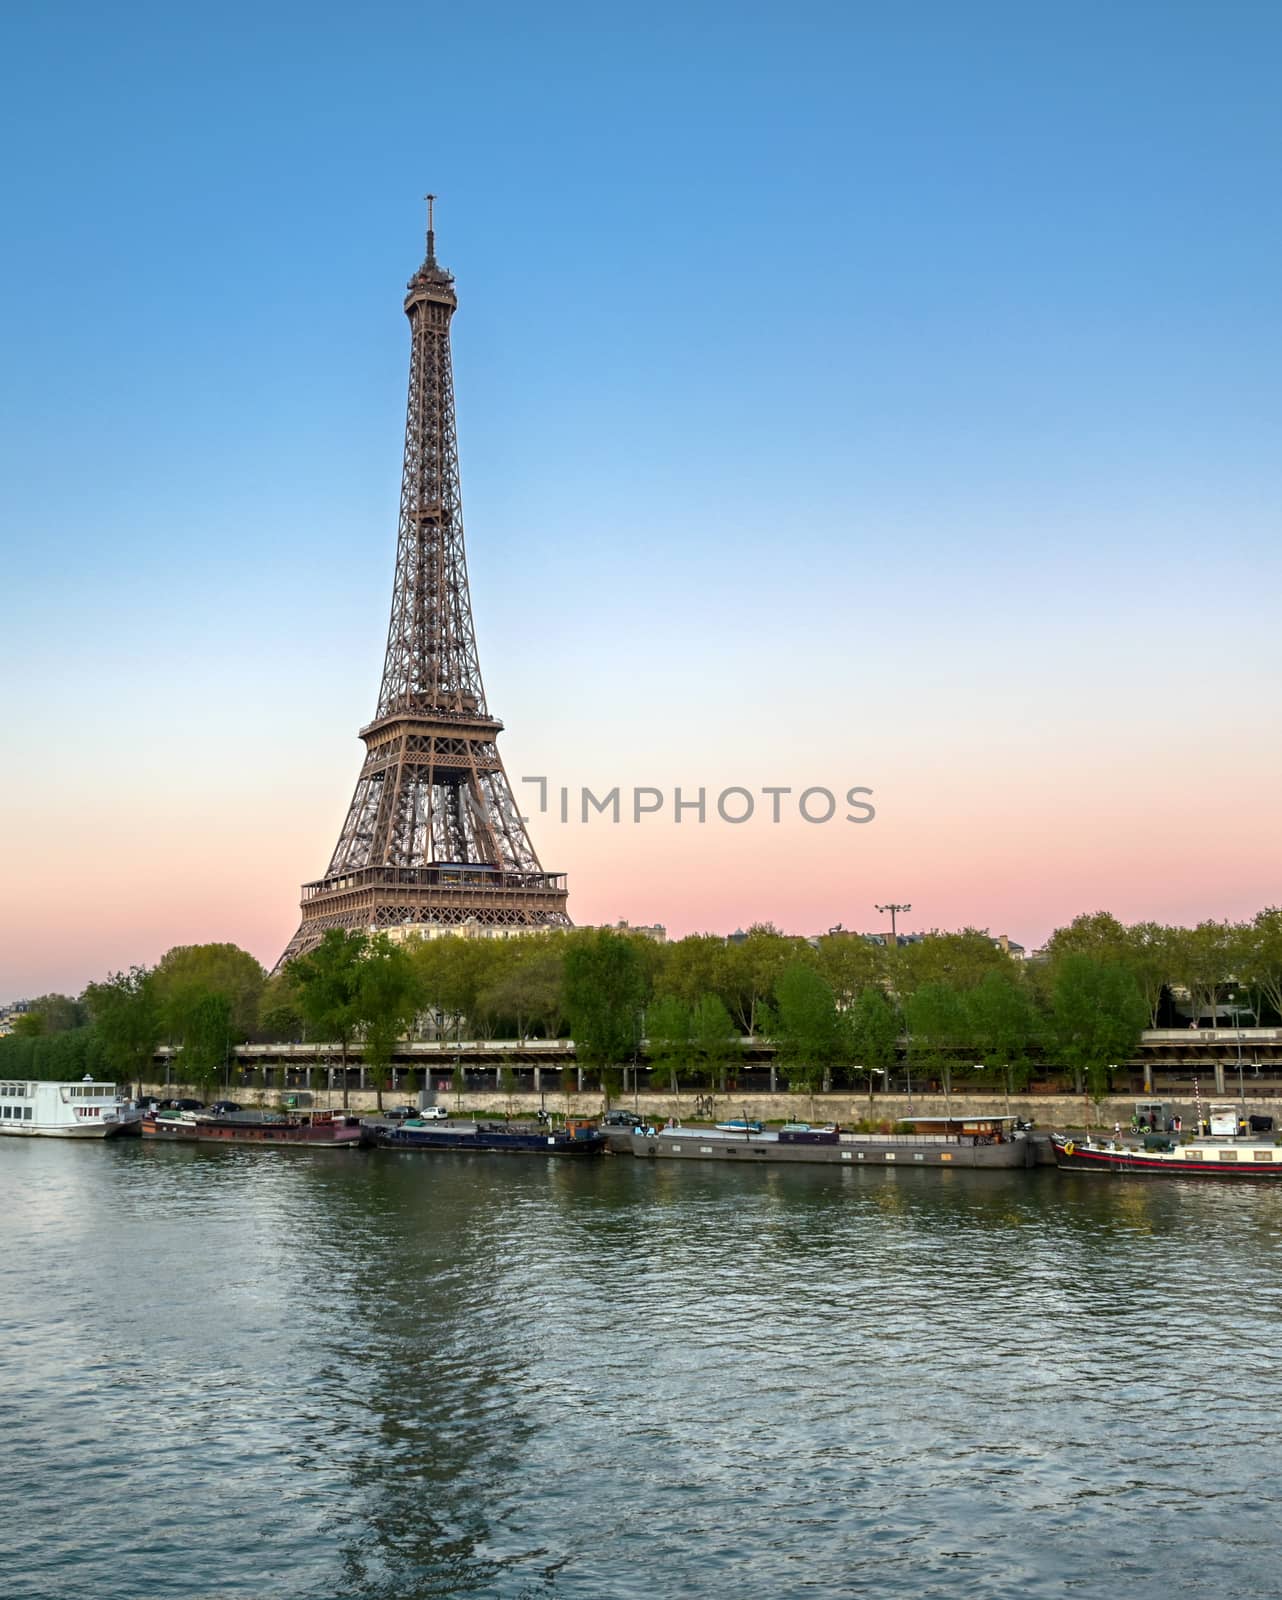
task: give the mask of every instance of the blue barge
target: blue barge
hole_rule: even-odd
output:
[[[573,1124],[561,1129],[544,1128],[528,1124],[473,1121],[422,1121],[414,1119],[398,1124],[373,1120],[365,1120],[363,1127],[368,1143],[387,1149],[456,1152],[478,1151],[482,1152],[583,1157],[603,1154],[607,1146],[606,1137],[594,1123]]]

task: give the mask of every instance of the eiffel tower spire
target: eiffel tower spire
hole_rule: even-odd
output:
[[[512,792],[495,743],[503,724],[489,714],[479,667],[465,556],[449,330],[457,302],[452,275],[435,261],[434,196],[428,196],[427,248],[423,264],[408,283],[404,307],[411,330],[410,373],[395,577],[385,659],[375,718],[359,732],[367,750],[351,805],[324,878],[302,886],[302,922],[277,966],[315,946],[327,928],[445,931],[466,926],[493,933],[567,926],[565,876],[543,872]]]

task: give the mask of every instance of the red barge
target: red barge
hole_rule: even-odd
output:
[[[1173,1139],[1147,1138],[1143,1148],[1113,1140],[1052,1134],[1056,1165],[1062,1170],[1165,1176],[1186,1179],[1218,1179],[1254,1182],[1282,1180],[1282,1147],[1270,1140],[1235,1137],[1208,1137],[1181,1144]]]
[[[180,1142],[321,1148],[355,1148],[360,1144],[362,1131],[359,1117],[339,1112],[323,1111],[286,1113],[264,1110],[218,1114],[190,1113],[148,1114],[142,1121],[143,1137]]]

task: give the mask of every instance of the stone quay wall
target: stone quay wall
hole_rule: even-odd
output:
[[[1077,1095],[1012,1095],[1008,1101],[1001,1092],[969,1095],[879,1095],[870,1103],[867,1096],[847,1091],[827,1094],[680,1094],[643,1093],[615,1097],[610,1103],[658,1123],[672,1116],[684,1121],[723,1120],[745,1116],[765,1122],[795,1120],[852,1124],[863,1120],[899,1122],[919,1117],[1017,1115],[1042,1129],[1128,1126],[1139,1098],[1134,1095],[1108,1097],[1098,1104]],[[384,1107],[420,1102],[441,1104],[456,1116],[532,1116],[539,1109],[585,1117],[599,1116],[606,1107],[601,1091],[564,1092],[558,1087],[539,1094],[484,1092],[431,1092],[415,1097],[384,1091]],[[279,1103],[280,1092],[240,1088],[227,1091],[228,1097],[248,1106]],[[1245,1109],[1253,1114],[1271,1115],[1282,1130],[1282,1099],[1251,1097]],[[349,1092],[349,1109],[372,1115],[378,1106],[375,1092],[367,1089]],[[1192,1098],[1163,1101],[1189,1125],[1196,1114]],[[341,1090],[331,1095],[319,1087],[311,1091],[311,1105],[341,1107]],[[145,1085],[142,1092],[158,1096],[192,1092],[181,1088]],[[1211,1097],[1203,1096],[1203,1110]]]

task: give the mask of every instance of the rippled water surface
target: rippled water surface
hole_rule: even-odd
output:
[[[736,1168],[347,1152],[195,1151],[124,1141],[97,1146],[0,1141],[1,1500],[7,1520],[3,1592],[11,1600],[138,1600],[142,1597],[678,1596],[1195,1595],[1275,1596],[1282,1591],[1276,1525],[1281,1193],[1086,1175]]]

